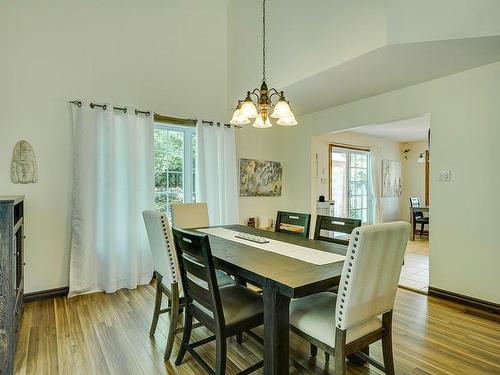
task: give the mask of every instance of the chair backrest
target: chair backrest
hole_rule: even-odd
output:
[[[421,207],[420,199],[417,197],[410,197],[410,207],[412,208],[416,208]],[[413,210],[412,213],[414,219],[419,218],[424,216],[422,212],[420,211]]]
[[[335,238],[335,233],[344,233],[350,235],[355,228],[361,226],[361,219],[356,219],[344,218],[318,215],[317,217],[314,235],[314,239],[319,240],[335,243],[345,244],[349,244],[349,238]],[[321,231],[326,231],[330,232],[334,236],[327,236],[323,235]]]
[[[411,197],[410,200],[410,207],[414,208],[417,207],[421,207],[420,200],[418,197]]]
[[[186,302],[190,311],[195,318],[209,327],[217,324],[224,327],[224,318],[217,280],[208,235],[174,228],[173,230],[174,242],[179,260],[180,272],[182,278]]]
[[[360,227],[352,232],[339,286],[335,317],[335,325],[339,328],[344,330],[356,325],[370,317],[374,317],[393,309],[397,289],[410,229],[410,224],[405,222],[394,222]]]
[[[186,203],[172,204],[171,208],[172,210],[172,219],[173,227],[181,229],[194,228],[200,228],[209,226],[209,219],[207,203],[201,202],[196,203]]]
[[[153,257],[154,269],[163,276],[162,284],[171,291],[171,284],[175,282],[180,283],[180,278],[178,261],[175,250],[173,245],[172,232],[165,212],[150,210],[144,210],[143,216]]]
[[[275,232],[287,233],[307,238],[309,237],[309,231],[311,218],[310,214],[297,213],[278,211],[277,216],[275,227]]]

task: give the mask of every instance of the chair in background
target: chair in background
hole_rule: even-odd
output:
[[[366,361],[388,374],[394,374],[392,347],[392,312],[410,228],[410,224],[403,222],[389,223],[365,226],[356,229],[349,245],[340,281],[339,294],[325,292],[298,299],[292,301],[290,307],[290,324],[291,330],[306,339],[315,347],[319,347],[326,352],[335,356],[335,375],[346,375],[345,357],[350,355]],[[384,366],[369,356],[368,345],[382,339]]]
[[[165,360],[169,359],[172,351],[175,335],[183,330],[177,329],[178,317],[184,306],[184,301],[179,270],[179,266],[172,240],[171,229],[166,214],[163,212],[152,210],[147,210],[142,212],[152,253],[156,279],[156,293],[152,324],[150,330],[150,336],[154,335],[160,314],[168,313],[170,322],[166,347],[164,355]],[[217,272],[218,281],[220,285],[226,285],[235,283],[229,276],[222,272]],[[162,297],[164,293],[168,299],[168,308],[161,309]]]
[[[413,225],[412,232],[412,238],[413,242],[415,239],[415,235],[417,224],[421,225],[420,226],[420,236],[421,238],[424,232],[424,227],[425,225],[429,225],[429,217],[424,216],[423,212],[421,211],[415,210],[413,209],[412,212]],[[414,197],[410,198],[410,208],[412,208],[416,208],[421,207],[420,199],[417,197]]]
[[[344,218],[318,215],[317,217],[314,235],[314,239],[333,243],[337,243],[347,245],[349,244],[350,235],[354,229],[361,226],[361,220],[357,219]],[[331,232],[334,236],[324,236],[321,232],[322,230]],[[335,234],[343,234],[340,236]]]
[[[300,236],[305,238],[309,238],[309,231],[311,218],[310,214],[297,213],[278,211],[277,216],[275,227],[275,232],[285,233]]]
[[[185,317],[184,332],[180,349],[175,363],[180,366],[187,350],[208,373],[215,373],[194,349],[216,339],[216,367],[215,374],[221,375],[225,373],[226,361],[226,339],[231,336],[238,335],[246,332],[258,341],[263,341],[254,334],[250,330],[263,324],[263,302],[261,297],[258,293],[240,285],[232,285],[220,287],[215,276],[215,270],[208,235],[200,234],[174,228],[173,232],[175,246],[180,262],[180,268],[185,298]],[[199,322],[215,335],[193,343],[189,343],[191,334],[193,318]],[[263,366],[262,360],[240,373],[248,374]]]
[[[172,226],[180,229],[195,228],[201,228],[209,226],[209,218],[207,204],[208,203],[201,202],[197,203],[185,203],[173,204],[171,205],[172,213]]]

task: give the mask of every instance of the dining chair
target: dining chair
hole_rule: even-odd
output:
[[[181,346],[176,359],[176,366],[181,364],[186,352],[190,353],[194,358],[208,373],[220,375],[225,374],[226,360],[226,341],[228,337],[246,332],[258,341],[263,341],[250,330],[263,324],[263,302],[261,296],[256,292],[241,285],[229,285],[220,287],[215,275],[215,270],[208,235],[195,233],[173,228],[174,242],[180,262],[180,270],[185,298],[185,316],[184,331]],[[216,341],[216,367],[215,372],[201,357],[194,349],[214,340]],[[215,335],[190,344],[193,318],[199,322]],[[263,366],[263,361],[259,361],[239,374],[248,374]]]
[[[417,224],[420,224],[420,236],[421,238],[424,232],[424,227],[425,225],[429,225],[429,217],[424,215],[422,211],[414,210],[412,210],[413,222],[412,238],[413,242],[415,239],[415,235]],[[410,200],[410,207],[412,208],[416,208],[421,207],[420,199],[417,197],[411,197]]]
[[[361,226],[361,220],[357,219],[335,217],[320,215],[318,215],[316,222],[314,235],[314,239],[333,243],[337,243],[345,245],[349,244],[350,235],[354,229]],[[327,231],[333,234],[333,236],[326,236],[321,233],[321,231]],[[340,237],[334,235],[337,233],[344,234]]]
[[[297,213],[278,211],[277,216],[275,227],[275,232],[279,232],[284,233],[295,235],[307,238],[309,237],[309,231],[311,218],[310,214]]]
[[[203,202],[198,202],[196,203],[177,203],[171,205],[172,215],[172,221],[173,227],[181,229],[209,227],[209,219],[207,203]]]
[[[346,375],[345,357],[350,355],[368,362],[388,374],[394,374],[392,347],[392,313],[410,227],[407,222],[394,222],[360,227],[353,232],[344,263],[340,281],[338,294],[325,292],[294,300],[290,304],[290,324],[291,330],[306,339],[315,347],[319,347],[326,352],[335,356],[335,375]],[[383,359],[384,365],[368,356],[368,345],[382,339]]]
[[[175,335],[183,330],[177,328],[178,318],[184,306],[184,297],[179,270],[179,265],[173,245],[171,229],[166,215],[164,212],[152,210],[144,210],[143,217],[152,253],[155,272],[156,284],[156,292],[152,323],[149,334],[153,336],[155,332],[160,314],[169,313],[169,326],[166,349],[164,355],[165,360],[169,359],[172,351]],[[223,272],[217,271],[217,277],[220,285],[226,285],[234,283],[233,279]],[[167,295],[168,303],[168,307],[163,309],[161,307],[163,294]]]

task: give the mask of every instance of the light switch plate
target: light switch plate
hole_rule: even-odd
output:
[[[439,172],[439,181],[442,182],[447,182],[451,181],[451,170],[442,170],[440,171]]]

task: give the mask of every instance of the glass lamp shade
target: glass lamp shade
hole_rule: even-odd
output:
[[[259,115],[258,114],[255,104],[253,103],[251,99],[245,99],[241,107],[241,111],[245,118],[255,118]]]
[[[293,126],[298,124],[292,112],[289,116],[281,117],[277,122],[278,125],[285,126]]]
[[[234,113],[230,122],[230,124],[237,125],[245,125],[250,123],[250,120],[246,117],[243,114],[241,110],[242,109],[236,109]]]
[[[270,121],[269,117],[267,118],[265,122],[264,121],[262,118],[262,116],[258,116],[255,121],[253,125],[253,127],[258,128],[268,128],[272,126],[272,124]]]
[[[270,117],[277,118],[281,118],[286,117],[293,116],[293,113],[292,113],[289,105],[286,100],[279,100],[276,104],[273,112]]]

